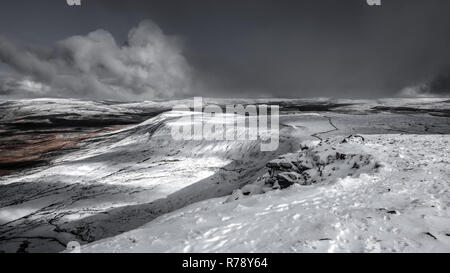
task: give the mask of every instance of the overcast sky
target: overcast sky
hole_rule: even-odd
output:
[[[4,0],[0,9],[0,97],[22,97],[41,96],[128,100],[187,97],[194,95],[218,97],[331,97],[364,98],[397,96],[401,94],[414,95],[428,92],[449,95],[450,39],[450,0],[382,0],[382,7],[367,6],[366,0],[142,0],[123,1],[117,0],[82,0],[81,7],[69,7],[64,0]]]

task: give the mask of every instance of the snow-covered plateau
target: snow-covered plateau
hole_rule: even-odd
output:
[[[196,113],[171,111],[172,106],[181,103],[189,104],[191,100],[156,102],[125,103],[55,99],[0,101],[0,252],[63,252],[70,241],[80,242],[82,252],[450,252],[450,100],[437,98],[421,99],[344,100],[320,99],[293,100],[289,99],[205,99],[205,104],[279,104],[279,145],[276,151],[260,151],[261,140],[175,140],[171,133],[179,118]],[[218,116],[204,118],[203,122],[214,124],[221,120]]]

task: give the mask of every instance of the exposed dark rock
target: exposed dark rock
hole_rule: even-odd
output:
[[[424,234],[429,236],[434,239],[437,240],[437,239],[434,235],[429,232],[425,232]]]
[[[363,137],[359,135],[351,135],[343,139],[341,143],[358,143],[363,144],[365,141],[364,137]]]
[[[264,187],[275,189],[284,189],[294,184],[305,185],[309,185],[331,179],[341,178],[347,176],[357,175],[364,172],[370,172],[381,166],[370,154],[366,154],[358,149],[364,142],[364,137],[357,135],[351,135],[339,143],[332,144],[327,141],[322,142],[314,146],[313,144],[306,145],[302,144],[299,152],[297,153],[283,155],[278,158],[267,163],[268,173],[255,182],[255,184],[260,184]],[[248,192],[255,192],[253,188]]]

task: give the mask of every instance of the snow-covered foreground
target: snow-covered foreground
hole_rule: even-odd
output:
[[[287,189],[268,192],[264,194],[245,196],[230,202],[225,198],[217,198],[197,203],[160,217],[138,229],[82,247],[82,252],[418,252],[450,252],[450,162],[448,156],[450,152],[450,137],[446,135],[371,135],[365,136],[365,144],[355,144],[379,161],[383,167],[372,172],[332,179],[314,185],[304,186],[296,184]],[[342,137],[333,137],[328,147],[334,147]],[[354,152],[354,146],[348,146],[350,154]]]
[[[71,240],[85,245],[84,251],[329,251],[448,251],[448,210],[450,177],[448,164],[450,124],[450,102],[445,99],[354,101],[350,100],[208,100],[220,105],[232,103],[274,103],[280,105],[280,142],[277,151],[261,152],[261,140],[245,141],[208,140],[182,141],[172,138],[171,130],[184,113],[168,111],[176,102],[105,103],[70,100],[31,100],[0,102],[0,135],[0,139],[7,139],[8,143],[0,146],[15,155],[14,160],[25,160],[33,141],[22,147],[20,142],[50,134],[57,139],[64,135],[73,135],[69,149],[62,151],[44,143],[45,149],[39,149],[39,156],[47,160],[45,164],[17,170],[0,177],[0,252],[56,252],[64,250]],[[365,143],[340,143],[345,136],[363,134]],[[281,156],[285,154],[272,168],[271,174],[265,165]],[[317,143],[311,150],[302,150],[301,143]],[[205,123],[216,124],[221,116],[205,119]],[[287,163],[283,161],[308,164],[308,169]],[[119,129],[101,130],[110,125],[119,125]],[[87,129],[89,133],[81,138],[76,136]],[[329,155],[337,160],[325,162]]]

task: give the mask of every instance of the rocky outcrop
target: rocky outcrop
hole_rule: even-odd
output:
[[[361,136],[350,136],[343,139],[338,139],[312,142],[301,144],[299,152],[282,155],[278,158],[267,163],[267,173],[260,177],[253,183],[245,186],[237,192],[233,194],[229,201],[237,199],[244,195],[258,194],[277,189],[284,189],[296,184],[305,186],[320,183],[325,183],[332,182],[339,178],[343,178],[349,176],[358,176],[363,173],[371,173],[381,166],[372,155],[364,152],[364,138]]]

